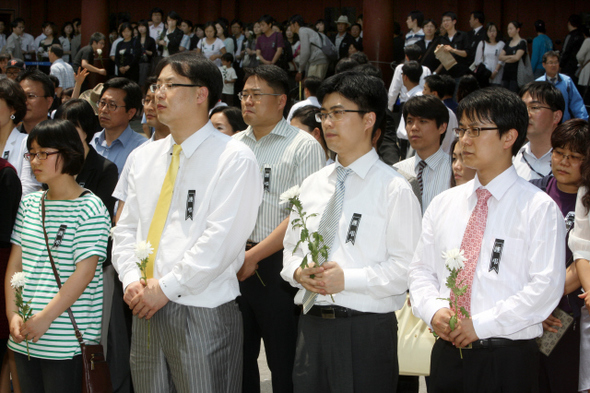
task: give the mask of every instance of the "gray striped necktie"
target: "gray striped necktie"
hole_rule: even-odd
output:
[[[425,161],[423,160],[421,160],[418,165],[418,171],[417,178],[420,190],[420,196],[422,200],[423,192],[423,171],[424,169],[427,165]]]
[[[326,206],[321,218],[318,230],[319,234],[322,235],[324,244],[331,248],[333,244],[339,221],[341,215],[345,189],[344,183],[346,178],[353,170],[340,166],[336,166],[337,176],[337,180],[334,193]],[[303,313],[306,314],[313,305],[318,294],[317,293],[306,290],[303,299]],[[326,261],[320,253],[318,260],[319,266]],[[331,254],[329,249],[329,255]]]

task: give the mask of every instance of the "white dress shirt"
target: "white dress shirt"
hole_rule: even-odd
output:
[[[373,149],[347,167],[353,171],[345,180],[345,192],[341,215],[333,244],[330,248],[329,260],[337,262],[344,271],[345,287],[343,291],[333,295],[335,304],[363,312],[387,313],[400,309],[405,302],[407,286],[407,270],[420,234],[420,209],[418,201],[406,180],[381,160]],[[303,182],[299,196],[307,214],[318,214],[308,219],[307,226],[310,231],[317,231],[323,213],[335,190],[336,178],[336,166],[342,165],[337,161],[312,175]],[[300,236],[300,229],[295,230],[289,225],[284,241],[284,251],[282,277],[293,286],[300,289],[295,298],[295,304],[301,304],[304,292],[301,285],[294,280],[293,274],[300,265],[308,247],[302,246],[293,254],[294,247]],[[349,239],[354,214],[360,215],[354,240]],[[329,296],[318,295],[315,304],[330,305],[334,304]],[[297,213],[291,213],[290,222],[297,217]]]
[[[24,134],[18,131],[19,130],[15,127],[11,132],[5,144],[3,152],[1,157],[7,160],[16,170],[19,177],[21,176],[23,169],[24,154],[28,152],[27,150],[26,141],[29,134]]]
[[[289,113],[287,117],[287,122],[289,122],[290,123],[296,110],[303,107],[311,105],[320,108],[321,106],[316,96],[311,96],[306,99],[299,102],[298,102],[292,106]]]
[[[513,164],[519,176],[520,176],[527,180],[539,179],[551,173],[551,158],[552,148],[541,157],[537,158],[531,151],[530,142],[527,142],[519,151],[513,160]],[[539,173],[544,175],[540,177]]]
[[[575,223],[570,235],[568,244],[573,253],[573,257],[574,261],[578,259],[585,259],[590,261],[590,230],[589,213],[584,206],[582,202],[582,199],[587,192],[587,187],[580,187],[578,190],[575,209]]]
[[[492,195],[488,201],[487,222],[472,286],[471,311],[475,332],[480,339],[499,337],[515,340],[532,339],[543,334],[542,323],[556,307],[562,296],[565,280],[565,224],[559,207],[547,194],[517,175],[516,170],[512,166],[495,178],[485,187]],[[422,235],[410,267],[409,284],[413,313],[430,325],[434,315],[440,308],[449,308],[449,302],[439,299],[450,297],[450,290],[446,286],[446,280],[449,274],[441,253],[460,248],[467,223],[477,202],[476,189],[482,186],[476,176],[474,180],[446,191],[433,200],[426,212],[422,224]],[[492,249],[499,238],[504,241],[497,272],[490,269]]]
[[[446,133],[441,146],[444,152],[448,154],[453,154],[450,150],[452,143],[456,138],[454,132],[454,128],[458,128],[458,122],[455,114],[452,110],[447,107],[449,114],[449,121],[447,127]],[[408,136],[403,115],[398,126],[397,133],[398,138],[404,139],[408,140]]]
[[[427,164],[423,171],[422,177],[423,181],[422,208],[422,213],[424,213],[433,199],[442,192],[450,188],[450,183],[452,175],[451,156],[440,148],[437,152],[424,160]],[[422,159],[416,152],[416,155],[393,165],[393,167],[402,171],[412,176],[417,177],[419,164]]]
[[[408,92],[407,88],[403,84],[403,77],[402,68],[404,63],[398,65],[395,69],[391,84],[388,93],[388,108],[392,111],[399,95],[400,102],[405,103],[408,99],[412,97]],[[420,90],[423,90],[425,81],[425,78],[431,75],[431,71],[428,67],[422,66],[423,71],[419,82]]]
[[[212,308],[233,300],[239,295],[239,287],[236,275],[243,263],[246,241],[254,226],[262,194],[262,187],[257,162],[251,150],[217,131],[210,122],[196,132],[181,144],[180,163],[170,208],[155,260],[154,275],[167,298],[179,304]],[[134,244],[146,240],[163,182],[169,167],[174,140],[169,136],[163,139],[147,144],[136,153],[136,159],[129,175],[128,197],[120,219],[114,232],[113,263],[125,288],[131,283],[139,280],[141,275],[134,252]],[[188,198],[194,194],[192,218],[189,213],[191,204]]]
[[[324,167],[326,158],[324,150],[314,137],[308,133],[288,124],[285,119],[281,119],[270,133],[257,141],[251,127],[234,135],[233,138],[246,144],[254,153],[258,162],[260,178],[267,176],[269,180],[264,188],[263,199],[258,212],[258,218],[250,239],[254,242],[259,242],[263,240],[289,215],[290,205],[280,205],[280,195],[295,185],[300,185],[305,178]]]

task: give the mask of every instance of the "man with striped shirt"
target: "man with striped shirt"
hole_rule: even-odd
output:
[[[292,373],[295,351],[298,310],[293,301],[296,291],[280,278],[282,266],[282,243],[287,226],[291,205],[279,203],[280,195],[293,186],[300,185],[302,181],[325,165],[325,155],[321,146],[311,135],[288,124],[283,116],[288,94],[288,77],[285,71],[274,65],[258,66],[246,74],[246,81],[243,90],[238,96],[241,100],[243,119],[250,126],[245,131],[235,134],[234,138],[248,145],[256,155],[263,181],[263,201],[259,208],[256,225],[251,236],[243,267],[238,273],[241,295],[238,301],[242,312],[244,327],[244,359],[243,392],[260,392],[260,381],[257,363],[260,347],[260,339],[264,339],[268,362],[272,373],[273,392],[292,392]],[[259,277],[253,277],[258,268]]]
[[[416,151],[416,155],[393,165],[394,167],[409,180],[415,179],[419,186],[419,193],[418,198],[422,206],[423,214],[433,198],[450,187],[452,173],[450,156],[442,150],[441,145],[445,137],[449,120],[449,113],[442,101],[432,95],[414,96],[403,106],[403,116],[410,145]]]

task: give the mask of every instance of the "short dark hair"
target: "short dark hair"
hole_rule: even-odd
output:
[[[301,27],[305,26],[304,18],[300,15],[299,14],[295,14],[289,18],[289,24],[296,23]],[[317,25],[317,22],[316,23]]]
[[[237,18],[233,19],[230,23],[230,27],[234,25],[234,24],[238,24],[242,29],[244,28],[244,24],[240,19]]]
[[[408,16],[412,19],[410,20],[416,20],[417,22],[418,27],[422,28],[424,19],[424,14],[420,11],[416,10],[414,11],[409,12]]]
[[[551,144],[553,149],[558,148],[568,148],[573,151],[586,156],[588,149],[590,146],[590,131],[588,122],[581,119],[571,119],[559,125],[553,132],[551,136]]]
[[[569,17],[568,21],[572,27],[577,28],[578,28],[583,25],[583,20],[581,16],[578,14],[573,14]]]
[[[383,81],[375,77],[362,73],[354,71],[347,71],[333,76],[325,80],[320,87],[317,95],[319,102],[323,102],[326,95],[333,93],[337,93],[356,104],[361,111],[372,112],[376,113],[376,121],[373,130],[373,137],[378,128],[385,130],[384,123],[387,106],[387,93]]]
[[[62,104],[56,111],[54,118],[57,119],[62,119],[71,121],[75,126],[81,128],[85,135],[86,144],[90,144],[93,136],[99,129],[99,124],[98,119],[91,105],[86,100],[80,99],[71,99]]]
[[[362,52],[363,48],[362,42],[360,41],[352,40],[349,45],[349,47],[350,49],[350,46],[354,46],[358,52],[356,52],[354,53]]]
[[[164,12],[161,8],[157,7],[153,8],[152,9],[150,12],[150,19],[151,19],[154,13],[161,13],[159,14],[163,17],[164,16]]]
[[[25,116],[27,111],[27,97],[24,92],[24,91],[20,84],[9,78],[0,79],[0,99],[4,100],[9,108],[11,108],[15,110],[13,122],[15,125],[21,122]]]
[[[29,152],[34,141],[41,147],[46,148],[56,148],[60,153],[56,162],[56,169],[58,162],[62,161],[62,173],[74,176],[80,173],[84,163],[84,150],[82,142],[76,129],[73,123],[67,120],[57,119],[59,120],[45,120],[36,125],[31,131],[27,139],[27,149]]]
[[[416,61],[410,61],[405,63],[404,63],[402,67],[402,71],[403,75],[407,76],[410,81],[417,84],[420,82],[420,78],[423,72],[422,66]]]
[[[288,76],[285,70],[275,65],[260,65],[254,68],[245,69],[245,74],[244,81],[251,77],[257,77],[263,80],[272,88],[275,93],[284,94],[289,95],[289,85]]]
[[[141,89],[137,83],[129,79],[122,77],[116,77],[111,79],[104,83],[100,96],[101,99],[105,92],[110,88],[123,90],[126,93],[124,99],[125,104],[126,108],[126,112],[128,112],[132,109],[141,110],[141,106],[142,94]]]
[[[472,75],[465,75],[460,78],[457,88],[457,101],[459,102],[472,92],[478,90],[480,87],[478,82],[476,78]]]
[[[18,27],[19,23],[21,23],[25,24],[25,22],[23,18],[15,18],[11,23],[11,28],[13,29],[17,27]]]
[[[542,63],[546,63],[550,57],[556,57],[559,62],[561,58],[560,53],[559,51],[548,51],[544,53],[542,59]]]
[[[230,53],[226,53],[221,56],[221,60],[231,63],[233,63],[234,59],[234,56]]]
[[[444,95],[442,96],[453,96],[455,91],[456,83],[454,78],[447,74],[444,74],[440,76],[444,85]]]
[[[322,124],[316,120],[315,115],[320,112],[320,109],[312,105],[309,105],[298,108],[293,114],[292,119],[296,119],[310,130],[310,132],[317,128],[320,130],[320,137],[323,142],[323,145],[326,146],[325,138],[323,132]]]
[[[133,28],[131,23],[129,22],[124,22],[120,24],[118,32],[119,36],[123,37],[122,36],[122,34],[124,30],[128,29],[132,32],[133,32]]]
[[[185,51],[163,58],[158,64],[155,74],[159,75],[164,67],[169,65],[176,74],[188,78],[193,83],[208,88],[208,109],[211,110],[220,99],[223,86],[223,79],[220,71],[216,65],[208,59],[203,56],[190,51]]]
[[[346,57],[341,59],[337,62],[335,69],[335,74],[337,74],[351,70],[360,64],[354,59],[350,57]]]
[[[66,96],[71,98],[72,97],[74,88],[72,86],[71,88],[67,88],[63,90],[61,96],[63,101],[63,97]]]
[[[497,25],[493,22],[488,22],[485,28],[485,36],[484,38],[486,42],[490,42],[489,35],[488,37],[488,32],[491,27],[495,27],[497,32],[496,41],[496,42],[500,42],[501,40],[501,33]]]
[[[259,18],[258,23],[265,22],[266,24],[273,25],[275,24],[275,19],[271,16],[267,14],[265,14]]]
[[[54,84],[51,80],[48,75],[39,70],[35,68],[29,68],[22,73],[17,77],[16,81],[20,83],[22,81],[27,80],[41,83],[43,87],[44,92],[44,96],[53,98],[55,94],[55,88]]]
[[[183,19],[181,23],[186,23],[192,31],[193,24],[192,21],[191,21],[187,19]]]
[[[453,20],[457,20],[457,16],[454,12],[450,11],[443,13],[443,18],[445,17],[449,17]]]
[[[395,35],[400,35],[401,33],[401,25],[396,21],[393,22],[394,27],[394,31],[393,31]]]
[[[426,24],[431,23],[436,27],[434,28],[438,28],[438,25],[434,19],[426,19],[423,26],[428,25]]]
[[[485,23],[485,16],[483,12],[481,11],[474,11],[470,14],[473,15],[473,18],[478,20],[482,25]]]
[[[500,137],[513,128],[518,132],[518,136],[512,148],[512,156],[516,155],[526,139],[529,118],[526,106],[520,97],[507,89],[495,87],[487,87],[474,92],[460,102],[457,109],[457,118],[460,120],[464,116],[471,120],[478,120],[492,123],[497,126]]]
[[[422,55],[422,51],[420,47],[416,44],[412,44],[405,47],[404,48],[404,53],[408,58],[410,60],[414,60],[418,61]]]
[[[60,82],[56,75],[49,75],[49,77],[51,80],[54,86],[54,88],[58,88],[60,86]]]
[[[357,52],[349,56],[350,58],[354,60],[360,65],[368,64],[369,63],[369,59],[367,55],[365,53],[361,52]]]
[[[383,79],[381,70],[377,67],[374,65],[370,63],[365,63],[367,64],[361,64],[353,68],[353,71],[364,73],[364,74],[375,77],[379,79]]]
[[[407,121],[408,114],[409,115],[431,120],[435,120],[436,126],[440,127],[444,124],[449,124],[449,112],[447,108],[441,100],[431,95],[422,95],[420,96],[415,96],[409,99],[404,105],[402,110],[404,121]],[[446,135],[446,129],[440,136],[439,145],[441,145]]]
[[[231,106],[218,106],[213,109],[208,117],[210,118],[217,113],[223,113],[226,117],[229,123],[232,128],[233,133],[245,130],[249,126],[244,122],[241,110],[239,108]]]
[[[429,90],[432,92],[436,93],[437,96],[442,99],[445,95],[445,84],[440,74],[433,74],[428,76],[425,79],[425,84],[428,84]]]
[[[534,25],[536,32],[545,33],[546,33],[546,28],[545,23],[543,20],[539,19],[534,22]]]
[[[106,38],[104,34],[100,32],[96,32],[92,34],[89,41],[89,45],[92,45],[93,42],[99,43],[101,40],[106,40]]]
[[[167,16],[169,18],[178,22],[176,23],[181,23],[182,21],[182,19],[180,15],[175,11],[170,11]]]
[[[321,85],[322,81],[319,77],[313,76],[309,76],[304,79],[303,85],[304,83],[304,88],[308,89],[308,90],[312,96],[316,96],[318,90],[320,85]]]
[[[551,83],[546,81],[533,81],[522,87],[519,92],[519,96],[523,98],[525,94],[529,94],[533,100],[538,101],[549,106],[552,111],[556,111],[560,110],[565,115],[565,100],[560,90]]]
[[[60,44],[54,44],[49,47],[48,51],[52,53],[57,57],[62,59],[64,51]]]

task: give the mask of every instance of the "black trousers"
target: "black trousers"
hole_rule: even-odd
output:
[[[240,284],[241,295],[237,300],[243,315],[244,333],[243,393],[260,393],[260,379],[257,360],[259,356],[261,337],[264,341],[267,360],[272,376],[273,393],[288,393],[293,391],[292,374],[295,352],[299,307],[295,306],[294,299],[297,289],[292,287],[280,277],[283,256],[282,250],[259,262],[258,272],[266,286],[263,286],[256,274]]]
[[[580,319],[576,318],[572,324],[566,331],[559,342],[548,357],[540,353],[539,392],[544,393],[574,393],[578,392],[579,372],[580,348]]]
[[[307,315],[301,315],[299,323],[297,349],[293,378],[296,393],[311,393],[315,392],[328,393],[389,393],[396,392],[399,371],[397,355],[397,320],[394,312],[383,314],[370,314],[345,318],[328,319]]]
[[[30,361],[26,355],[15,352],[15,361],[21,387],[22,393],[78,393],[82,392],[82,359],[81,355],[76,356],[71,359],[63,360],[50,360],[38,358],[31,356]]]
[[[435,344],[432,351],[429,393],[441,393],[454,392],[469,393],[538,393],[539,350],[535,340],[528,340],[521,345],[488,349],[463,349],[461,358],[460,351],[452,343],[439,339]]]

